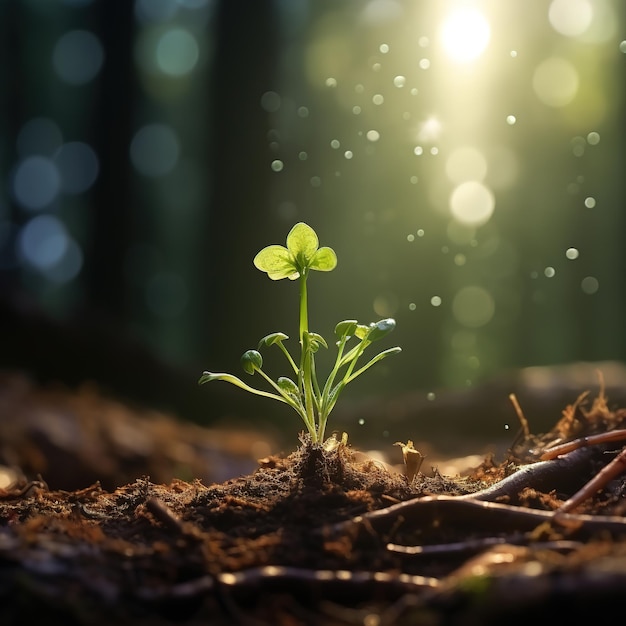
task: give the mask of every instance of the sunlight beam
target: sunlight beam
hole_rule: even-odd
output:
[[[441,26],[440,37],[443,48],[451,60],[460,63],[468,63],[475,60],[484,52],[490,41],[491,31],[489,24],[483,14],[474,8],[462,7],[454,10],[448,15]]]

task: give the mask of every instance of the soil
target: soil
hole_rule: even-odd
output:
[[[49,417],[22,437],[4,423],[0,433],[4,487],[0,489],[0,625],[39,623],[73,625],[261,624],[282,625],[521,624],[592,620],[603,622],[622,608],[626,583],[626,481],[619,465],[612,476],[567,513],[559,507],[616,459],[624,446],[625,409],[610,409],[602,390],[593,401],[584,393],[570,405],[547,433],[530,435],[522,414],[520,435],[501,460],[489,455],[465,473],[448,476],[437,471],[418,472],[410,481],[406,474],[352,447],[339,435],[318,446],[304,436],[291,454],[268,455],[249,463],[254,433],[230,437],[191,426],[174,431],[163,417],[152,416],[150,430],[141,431],[129,407],[107,408],[92,389],[70,397],[81,406],[95,437],[82,437],[80,457],[69,455],[67,415],[58,409],[62,393],[34,391],[25,381],[13,378],[3,383],[2,402],[21,407],[23,429],[29,414]],[[197,458],[218,453],[222,454],[212,476],[227,459],[238,476],[221,481],[195,474]],[[613,441],[582,440],[576,448],[548,461],[540,458],[554,444],[612,432]],[[182,463],[188,477],[161,482],[159,471]],[[54,485],[58,469],[63,469],[64,489]],[[112,451],[126,462],[112,464]],[[132,476],[142,467],[149,473]]]

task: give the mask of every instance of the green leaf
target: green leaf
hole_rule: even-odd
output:
[[[287,248],[294,258],[306,261],[307,268],[318,248],[319,242],[316,232],[311,227],[301,221],[292,228],[287,237]]]
[[[332,271],[337,265],[337,256],[333,249],[329,247],[321,247],[312,257],[309,264],[310,268],[319,271]]]
[[[356,331],[358,324],[357,320],[345,320],[338,323],[335,328],[335,335],[340,339],[344,337],[348,337],[353,335]]]
[[[306,332],[305,336],[312,351],[316,353],[320,346],[323,346],[324,348],[328,348],[327,344],[324,338],[320,335],[316,333],[310,332]]]
[[[366,325],[358,324],[356,329],[354,333],[356,337],[362,340],[363,339],[368,335],[371,330],[371,326],[370,325]]]
[[[283,246],[277,245],[271,245],[262,249],[254,258],[253,263],[258,269],[267,273],[270,279],[275,280],[280,280],[284,278],[288,278],[294,280],[299,277],[299,271],[296,265],[295,260],[290,251]]]
[[[376,363],[380,361],[389,355],[396,354],[402,351],[400,347],[393,347],[395,348],[390,348],[380,353],[374,357],[365,365],[355,372],[350,375],[345,381],[346,383],[350,382],[356,378]]]
[[[221,380],[223,376],[226,376],[226,374],[220,373],[215,373],[204,371],[197,384],[204,384],[216,380]]]
[[[241,365],[245,372],[252,375],[258,370],[261,370],[263,362],[262,356],[258,351],[254,350],[248,350],[242,355],[241,360]]]
[[[228,382],[250,393],[260,396],[274,399],[284,403],[288,403],[285,399],[278,395],[251,387],[235,376],[227,373],[214,373],[205,371],[199,380],[199,384],[201,384],[212,381],[217,380]]]
[[[388,318],[379,321],[371,325],[371,329],[367,337],[369,341],[373,342],[378,340],[382,338],[395,329],[396,323],[393,318]]]
[[[270,346],[275,344],[279,344],[288,339],[289,337],[285,334],[281,332],[276,332],[271,334],[270,334],[261,339],[258,345],[259,349],[263,346]]]
[[[287,377],[279,377],[277,381],[279,388],[288,394],[295,397],[295,398],[299,398],[300,393],[298,387],[294,381]]]

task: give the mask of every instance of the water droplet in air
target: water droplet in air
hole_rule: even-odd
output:
[[[423,237],[425,233],[426,232],[422,229],[418,229],[416,234],[417,234],[418,237]]]
[[[394,76],[393,82],[396,87],[400,88],[404,87],[406,83],[406,79],[405,76],[399,75],[395,77]]]
[[[419,63],[419,67],[424,70],[426,70],[430,68],[430,60],[426,58],[422,58],[424,59],[420,59]]]
[[[619,45],[619,49],[622,53],[626,53],[626,40],[622,40]]]
[[[504,424],[504,428],[505,430],[509,430],[510,428],[509,424]]]
[[[366,137],[369,141],[374,142],[378,141],[380,139],[380,135],[378,131],[374,130],[370,130],[366,132]]]
[[[587,134],[587,142],[591,145],[597,145],[600,141],[600,136],[598,132],[593,131]]]
[[[415,236],[411,233],[407,235],[407,241],[409,242],[413,242],[415,240]]]
[[[380,94],[375,94],[372,98],[372,100],[373,104],[378,105],[382,105],[384,102],[384,96]]]
[[[337,86],[337,80],[334,78],[330,77],[326,79],[325,84],[328,88],[329,87],[333,88]]]
[[[591,197],[587,197],[584,201],[584,204],[586,208],[593,208],[596,206],[596,202],[595,198]]]
[[[411,302],[410,304],[409,302],[409,307],[408,307],[410,311],[415,311],[417,307],[415,303]]]
[[[349,160],[353,158],[353,152],[349,150],[348,150],[344,152],[344,157]]]
[[[516,122],[517,121],[515,116],[513,115],[509,115],[506,117],[506,121],[508,125],[514,125]]]
[[[441,297],[437,296],[433,296],[430,301],[431,305],[435,307],[437,307],[441,305],[442,301]]]
[[[566,251],[566,258],[572,260],[577,259],[579,256],[579,251],[575,248],[568,248]]]
[[[272,161],[271,165],[271,169],[276,172],[278,172],[282,171],[284,167],[284,163],[280,160],[276,160]]]
[[[413,151],[415,155],[419,156],[423,154],[423,148],[420,146],[416,146]]]
[[[340,147],[340,143],[338,140],[334,139],[332,140],[331,140],[330,144],[333,149],[337,149]]]
[[[388,44],[387,44],[384,43],[379,46],[379,51],[383,54],[385,54],[389,52],[390,48]]]
[[[434,401],[436,398],[436,394],[433,392],[428,392],[426,397],[428,401]]]
[[[544,269],[544,274],[547,278],[551,278],[555,276],[556,272],[554,268],[550,266],[549,266]]]
[[[360,425],[364,425],[365,421],[365,419],[361,418],[358,420],[358,424]]]

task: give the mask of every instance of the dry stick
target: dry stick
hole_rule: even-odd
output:
[[[505,544],[510,545],[527,545],[531,539],[528,533],[515,533],[500,537],[489,537],[477,539],[471,539],[443,544],[409,546],[391,543],[386,546],[388,551],[407,556],[416,557],[422,556],[429,557],[434,555],[445,556],[480,552],[484,550]],[[579,541],[563,540],[552,540],[554,541],[533,542],[533,548],[565,552],[580,548],[583,544]]]
[[[426,529],[434,527],[440,527],[447,522],[456,523],[461,519],[465,530],[471,528],[484,531],[491,526],[496,526],[500,532],[517,531],[531,531],[544,522],[558,521],[583,531],[592,532],[596,530],[626,533],[626,519],[622,517],[572,514],[565,513],[556,518],[553,511],[536,510],[518,506],[460,498],[453,496],[428,496],[403,502],[381,510],[371,512],[331,526],[328,530],[339,533],[350,532],[352,525],[387,535],[398,518],[402,519],[404,528]]]
[[[512,393],[508,396],[514,408],[521,425],[522,432],[525,440],[527,440],[530,436],[530,430],[528,421],[525,416],[523,412],[515,394]]]
[[[343,585],[347,587],[355,585],[371,584],[377,586],[381,584],[407,591],[422,588],[434,588],[440,583],[437,578],[393,572],[360,571],[344,570],[320,570],[289,566],[271,566],[252,568],[232,573],[221,573],[215,579],[223,585],[234,587],[253,585],[274,581],[282,588],[286,582],[313,583],[331,588],[336,588]]]
[[[202,595],[215,590],[217,585],[234,590],[253,588],[261,589],[275,586],[283,590],[286,586],[309,585],[313,584],[339,593],[343,587],[346,591],[355,586],[370,585],[378,589],[382,586],[398,594],[436,588],[440,582],[438,578],[403,573],[368,571],[334,570],[320,570],[289,566],[280,566],[270,565],[250,568],[231,573],[220,573],[214,576],[203,576],[171,586],[166,589],[141,589],[137,595],[145,600],[152,601],[170,598],[182,598]]]
[[[608,484],[608,482],[626,470],[626,448],[621,453],[602,469],[599,473],[555,511],[555,515],[559,516],[563,513],[570,511],[592,496]],[[601,443],[626,440],[626,429],[617,429],[608,432],[582,437],[572,441],[546,449],[540,459],[553,459],[561,455],[577,449]]]
[[[564,514],[575,508],[585,500],[591,497],[598,491],[604,487],[614,478],[618,476],[626,470],[626,447],[621,452],[581,489],[559,507],[555,512],[555,516],[559,518]]]
[[[618,429],[607,432],[583,437],[568,442],[545,449],[543,453],[540,457],[541,460],[548,460],[553,459],[560,455],[567,453],[580,448],[596,444],[623,440],[626,439],[626,429]]]

